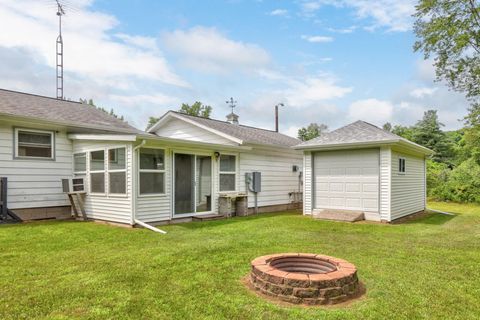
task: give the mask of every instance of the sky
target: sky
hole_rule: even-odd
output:
[[[163,1],[63,0],[66,14],[63,18],[64,64],[64,94],[67,99],[91,98],[98,105],[124,116],[129,123],[141,129],[145,128],[149,116],[160,116],[168,110],[178,110],[181,104],[200,101],[213,107],[212,118],[224,120],[230,110],[225,101],[232,97],[237,101],[236,113],[241,124],[274,129],[274,106],[280,103],[280,131],[295,137],[299,128],[314,122],[327,124],[331,130],[357,120],[363,120],[380,126],[387,122],[394,124],[411,125],[421,118],[425,110],[436,109],[446,129],[456,129],[462,125],[461,119],[467,112],[468,103],[461,94],[450,91],[445,84],[436,81],[432,61],[424,60],[422,54],[412,52],[415,36],[412,30],[415,0],[305,0],[281,1],[253,0]],[[55,0],[0,0],[0,88],[55,97],[55,43],[58,31]]]

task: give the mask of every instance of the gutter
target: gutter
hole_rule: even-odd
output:
[[[136,219],[136,199],[137,191],[136,193],[137,187],[135,182],[138,180],[134,177],[132,185],[132,210],[132,224],[137,224],[152,231],[163,234],[166,234],[167,232],[150,225],[140,220]],[[141,143],[133,148],[133,155],[134,159],[133,163],[137,164],[137,161],[135,161],[136,157],[136,153],[138,149],[139,149],[145,145],[147,141],[144,139]],[[136,173],[137,169],[137,165],[134,165],[132,169],[135,171],[131,176],[138,177]]]

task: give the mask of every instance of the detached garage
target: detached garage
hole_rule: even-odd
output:
[[[304,151],[304,214],[321,216],[328,213],[330,218],[337,216],[339,218],[350,213],[358,213],[367,220],[388,222],[424,210],[426,203],[426,170],[425,163],[426,157],[433,151],[363,121],[358,121],[299,145],[294,148]]]

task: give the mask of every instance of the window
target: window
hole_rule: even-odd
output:
[[[90,191],[92,193],[105,193],[105,153],[103,149],[98,151],[90,151]]]
[[[74,154],[74,174],[76,175],[80,175],[85,173],[86,171],[86,153],[76,153],[78,154]]]
[[[86,153],[78,153],[73,155],[74,161],[74,165],[73,163],[74,171],[74,177],[72,180],[72,187],[73,191],[85,191],[84,186],[84,180],[86,172]]]
[[[21,158],[33,158],[54,159],[54,133],[50,131],[31,130],[15,129],[15,142],[16,148],[15,153],[16,157]]]
[[[220,158],[219,182],[220,186],[220,191],[236,191],[236,156],[232,155],[221,155]]]
[[[165,152],[161,149],[141,148],[139,152],[139,183],[140,195],[165,194]]]
[[[401,173],[405,173],[406,171],[406,163],[405,158],[399,158],[399,163],[398,172]]]
[[[108,163],[109,185],[109,194],[126,194],[126,148],[122,148],[108,149]]]

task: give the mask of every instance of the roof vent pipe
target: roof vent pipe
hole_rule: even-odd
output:
[[[275,131],[278,132],[279,132],[279,114],[278,109],[279,107],[283,107],[285,105],[282,103],[278,103],[280,104],[275,105]]]

